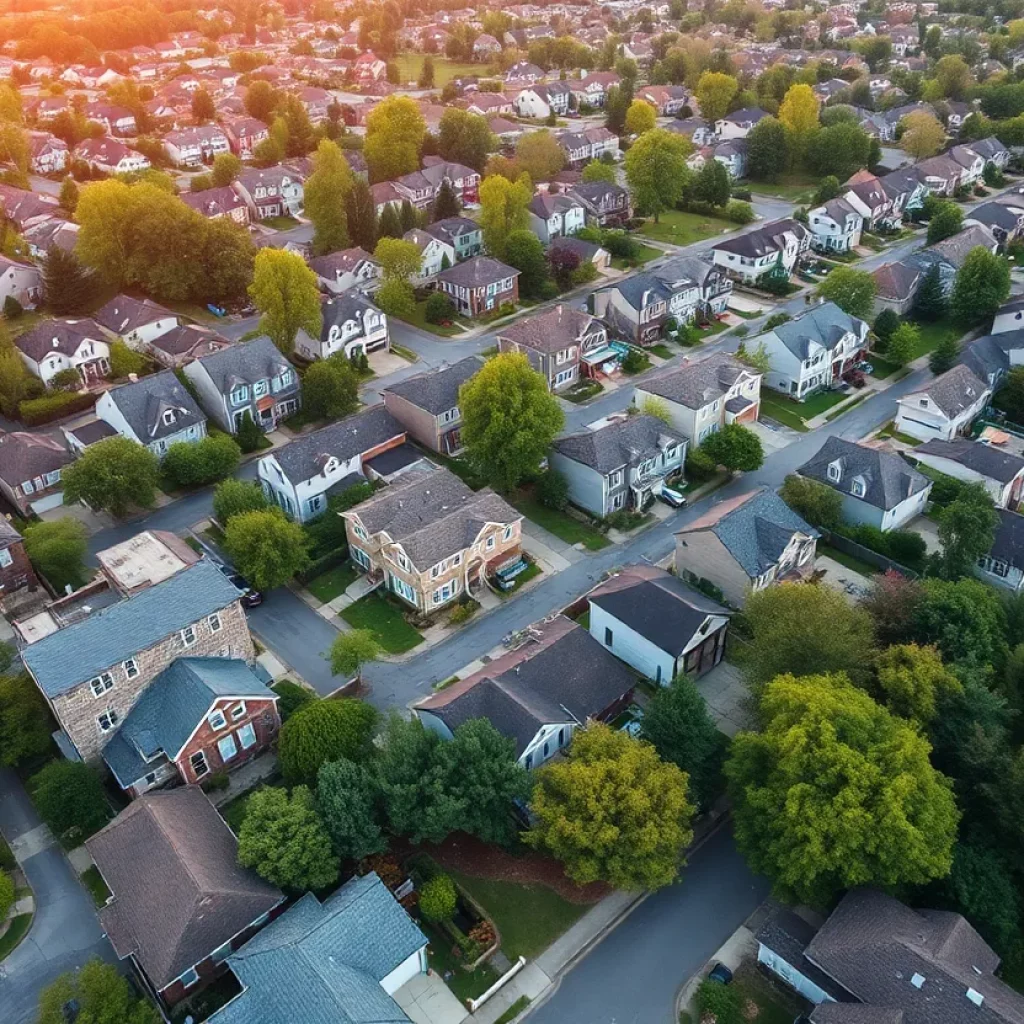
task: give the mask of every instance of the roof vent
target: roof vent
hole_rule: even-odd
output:
[[[914,973],[911,979],[911,983],[915,988],[920,989],[922,988],[926,980],[925,976],[918,973]]]
[[[967,998],[976,1006],[981,1007],[983,1003],[984,999],[982,994],[972,988],[968,988],[966,992]]]

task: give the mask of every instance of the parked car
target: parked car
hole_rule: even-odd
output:
[[[217,565],[219,569],[225,576],[242,594],[241,602],[244,607],[255,607],[261,604],[263,600],[263,594],[256,589],[230,565],[218,562]]]
[[[663,485],[658,495],[663,502],[674,508],[683,508],[687,504],[687,500],[681,492],[667,486]]]

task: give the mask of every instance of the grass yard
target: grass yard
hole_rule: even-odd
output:
[[[305,587],[312,595],[325,604],[344,593],[345,589],[358,578],[359,574],[351,560],[346,562],[326,572],[310,581]]]
[[[440,928],[426,921],[420,921],[419,926],[428,939],[427,954],[430,967],[443,978],[454,995],[461,1001],[479,997],[499,978],[498,972],[489,964],[485,962],[471,972],[463,969],[462,962],[452,954],[453,941]]]
[[[652,346],[647,350],[661,358],[667,360],[673,358],[674,354],[665,343],[659,343]]]
[[[10,921],[8,929],[0,938],[0,961],[4,960],[20,943],[27,933],[31,925],[33,917],[32,912],[14,916]]]
[[[501,592],[501,596],[506,597],[512,596],[520,590],[524,584],[542,574],[542,570],[535,562],[531,562],[528,568],[518,575],[513,581],[513,585],[509,590]]]
[[[898,371],[901,367],[883,358],[872,355],[870,355],[867,360],[872,366],[871,376],[879,380],[886,379]]]
[[[819,540],[817,547],[817,553],[828,557],[849,569],[862,575],[869,577],[878,573],[879,569],[854,556],[841,551],[824,542]]]
[[[761,394],[761,412],[770,418],[784,425],[801,432],[806,432],[808,429],[802,415],[802,408],[798,403],[764,389]]]
[[[779,182],[760,182],[754,181],[744,182],[745,186],[753,193],[788,200],[796,204],[810,202],[819,184],[814,179],[791,174],[780,176]]]
[[[219,812],[233,832],[237,835],[245,818],[247,805],[250,798],[261,789],[270,786],[277,788],[285,788],[284,783],[279,775],[274,774],[255,788],[244,793],[217,807]]]
[[[271,217],[260,221],[261,224],[274,230],[281,231],[286,231],[299,225],[299,221],[295,218],[287,215]]]
[[[511,504],[527,518],[563,541],[570,544],[582,543],[588,550],[597,551],[609,545],[608,539],[596,529],[560,511],[545,506],[528,494],[520,493],[511,500]]]
[[[895,426],[895,421],[890,421],[879,433],[879,437],[889,437],[911,446],[916,447],[920,442],[915,438],[907,434],[899,432]],[[919,467],[921,471],[927,473],[927,470],[923,467]]]
[[[831,422],[836,419],[852,410],[871,397],[869,392],[863,392],[855,398],[850,403],[839,409],[835,409],[831,412],[827,414],[825,418],[826,422]]]
[[[96,907],[100,908],[104,906],[111,895],[110,891],[103,880],[97,867],[93,865],[80,875],[83,884],[87,889],[92,897]]]
[[[575,404],[579,404],[587,401],[599,394],[604,390],[601,382],[593,379],[587,379],[579,382],[560,394],[559,397]]]
[[[449,327],[428,323],[425,318],[425,312],[426,300],[415,303],[413,314],[403,320],[413,326],[442,337],[452,337],[463,333],[463,328],[459,326],[457,321]]]
[[[615,269],[620,270],[627,270],[632,268],[641,266],[660,256],[664,255],[663,251],[653,247],[640,244],[635,258],[631,260],[626,260],[620,257],[612,257],[610,260],[610,266]],[[661,220],[664,220],[664,214]],[[652,235],[649,237],[656,237]]]
[[[375,592],[367,595],[341,611],[340,616],[354,628],[361,629],[368,629],[373,632],[384,651],[391,654],[401,654],[414,648],[423,641],[423,636],[406,621],[397,607]]]
[[[958,328],[945,321],[937,321],[928,323],[914,323],[920,332],[920,336],[911,358],[915,359],[931,352],[943,341],[951,337],[960,338],[962,333]]]
[[[509,959],[514,961],[520,955],[532,960],[579,919],[588,908],[584,905],[571,903],[547,887],[540,885],[525,885],[496,880],[475,878],[451,870],[452,878],[475,899],[493,921],[501,936],[501,949]]]
[[[736,229],[735,223],[719,218],[675,210],[670,210],[662,213],[657,224],[649,218],[639,230],[640,234],[652,239],[681,246],[685,246]]]
[[[465,76],[486,76],[489,71],[489,64],[482,63],[454,62],[442,56],[434,55],[434,88],[440,90],[452,79]],[[394,57],[393,62],[397,65],[400,77],[403,83],[410,81],[417,82],[424,63],[425,53],[404,53]]]

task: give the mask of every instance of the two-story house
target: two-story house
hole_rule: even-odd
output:
[[[110,372],[110,347],[106,336],[92,319],[48,319],[22,333],[14,341],[28,370],[47,384],[61,371],[71,369],[77,371],[84,386],[88,387],[105,378]]]
[[[747,233],[723,240],[712,247],[713,261],[730,275],[748,284],[756,283],[763,276],[776,273],[788,277],[792,272],[798,260],[810,247],[811,233],[807,227],[792,219],[783,219],[763,226]]]
[[[238,190],[231,186],[222,186],[184,194],[180,197],[185,204],[207,219],[227,219],[245,227],[252,221],[249,206]]]
[[[268,168],[245,168],[231,186],[247,205],[252,220],[261,220],[281,216],[295,216],[302,212],[304,200],[304,182],[298,174],[282,165]]]
[[[767,112],[759,108],[743,108],[727,115],[714,123],[717,136],[724,141],[734,139],[743,139],[747,137],[754,126],[766,117],[770,116]]]
[[[477,256],[440,272],[437,276],[438,289],[449,296],[461,314],[473,317],[496,310],[504,303],[517,304],[519,296],[518,285],[519,271],[489,256]]]
[[[185,365],[184,372],[195,387],[203,410],[223,430],[235,435],[247,414],[264,431],[274,429],[279,421],[298,411],[301,399],[300,381],[295,370],[267,336],[260,336],[247,342],[234,344],[199,358]]]
[[[979,441],[957,436],[952,440],[933,439],[919,446],[910,454],[920,463],[946,475],[965,482],[980,484],[990,496],[996,507],[1017,511],[1024,496],[1024,457],[986,441],[984,433]]]
[[[23,516],[38,515],[63,504],[61,477],[63,468],[72,461],[71,455],[63,445],[48,435],[17,431],[7,432],[0,430],[0,492],[17,512]]]
[[[897,399],[896,430],[925,442],[935,439],[950,440],[959,435],[967,433],[972,423],[985,409],[992,394],[992,388],[976,376],[967,365],[960,364],[930,381],[921,389]]]
[[[607,329],[597,318],[564,304],[560,303],[546,311],[523,319],[500,329],[497,335],[499,352],[518,352],[525,353],[532,367],[544,376],[550,390],[556,392],[570,387],[578,382],[582,374],[592,375],[600,364],[594,360],[599,355],[602,362],[614,356],[608,345]]]
[[[614,161],[618,161],[620,153],[618,136],[603,126],[566,130],[555,136],[565,154],[567,163],[574,168],[580,168],[591,161],[604,159],[606,156]]]
[[[252,117],[233,117],[224,122],[224,131],[228,138],[232,152],[244,160],[251,159],[253,150],[262,142],[269,138],[269,128],[264,122]]]
[[[325,359],[339,351],[348,357],[358,353],[364,354],[389,347],[388,317],[377,308],[363,292],[354,289],[321,301],[322,324],[319,338],[312,338],[303,328],[298,331],[295,341],[295,351],[305,359]]]
[[[455,262],[461,262],[483,253],[482,230],[477,222],[465,217],[457,216],[438,220],[423,229],[426,233],[432,235],[453,248],[455,255]]]
[[[569,501],[600,518],[625,509],[643,509],[668,479],[680,473],[684,464],[687,442],[683,434],[650,415],[641,414],[616,419],[601,426],[556,439],[549,457],[551,468],[562,474],[568,482]]]
[[[902,223],[904,193],[900,191],[891,196],[880,179],[866,170],[861,170],[846,182],[846,190],[841,197],[864,219],[863,229],[874,230],[880,228],[897,229]]]
[[[613,227],[623,224],[632,217],[632,204],[630,194],[627,189],[619,185],[606,182],[582,182],[572,187],[568,193],[582,203],[587,213],[588,222],[600,227]]]
[[[845,253],[859,245],[864,224],[864,218],[854,205],[841,196],[828,201],[822,205],[811,209],[808,213],[808,226],[812,234],[811,246],[819,251]]]
[[[66,142],[48,132],[42,131],[29,131],[25,133],[29,150],[29,160],[31,169],[37,174],[45,175],[63,172],[69,157],[69,150]]]
[[[540,119],[548,118],[551,114],[563,115],[568,112],[572,95],[568,83],[557,81],[544,84],[535,84],[521,90],[512,98],[516,112],[521,117]]]
[[[375,291],[382,279],[382,267],[372,256],[360,247],[352,247],[309,260],[309,266],[316,276],[321,290],[336,296],[354,289],[369,293]]]
[[[575,81],[569,83],[573,99],[578,107],[582,104],[599,109],[604,106],[608,90],[613,87],[618,86],[621,82],[620,76],[616,73],[611,71],[594,71]]]
[[[219,154],[230,152],[230,141],[226,133],[216,125],[202,125],[184,128],[167,133],[162,140],[167,156],[175,166],[193,168],[212,161]]]
[[[149,169],[151,164],[148,158],[141,153],[131,149],[120,141],[106,137],[97,139],[85,139],[74,148],[74,159],[86,164],[93,169],[108,175],[127,174],[136,173]]]
[[[4,607],[4,601],[22,589],[28,587],[34,590],[38,587],[38,580],[24,547],[24,539],[6,518],[0,518],[0,608],[4,608],[6,614],[11,615],[11,609]]]
[[[40,268],[30,263],[25,263],[0,255],[0,304],[4,303],[8,297],[19,302],[25,308],[33,308],[43,295],[43,281]]]
[[[528,208],[531,229],[543,243],[547,244],[556,238],[575,235],[586,226],[586,212],[581,202],[570,195],[542,192],[535,195],[531,201]]]
[[[230,346],[232,342],[209,329],[192,324],[185,324],[161,334],[144,346],[146,350],[160,365],[172,369],[182,368],[186,363]]]
[[[423,286],[431,282],[441,270],[453,266],[456,262],[454,246],[438,237],[419,228],[413,228],[403,234],[403,239],[417,246],[421,255],[421,263],[418,274],[412,276],[410,280],[414,286]]]
[[[178,315],[147,298],[139,299],[120,294],[107,302],[93,315],[93,319],[111,339],[119,339],[132,349],[146,351],[156,338],[179,326],[180,320]]]

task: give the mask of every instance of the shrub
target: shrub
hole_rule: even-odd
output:
[[[15,887],[12,877],[0,869],[0,922],[6,919],[7,915],[13,906],[15,901]]]
[[[50,385],[54,390],[71,391],[76,391],[82,386],[82,379],[77,370],[73,368],[69,367],[57,372],[50,380]]]
[[[965,485],[951,476],[941,475],[934,481],[930,496],[930,501],[937,505],[944,506],[956,500],[961,494]]]
[[[250,414],[246,412],[236,431],[236,440],[243,453],[247,454],[257,451],[263,445],[264,437],[264,432],[255,422]]]
[[[229,478],[220,483],[214,491],[213,502],[214,516],[223,527],[232,516],[246,512],[267,510],[269,503],[258,483]]]
[[[424,309],[424,317],[427,322],[435,324],[452,319],[455,314],[455,308],[450,298],[442,292],[433,292],[426,301]]]
[[[420,911],[427,920],[434,921],[449,921],[454,915],[457,904],[457,891],[454,883],[450,877],[444,874],[438,874],[423,884],[419,892],[419,903]]]
[[[451,612],[448,619],[450,625],[455,626],[463,624],[471,619],[476,612],[478,606],[473,602],[467,602],[457,605]]]
[[[724,210],[724,215],[727,220],[741,225],[745,225],[753,222],[755,218],[755,214],[751,203],[735,199],[727,204]]]
[[[914,531],[901,529],[888,532],[889,557],[896,561],[908,566],[912,567],[921,563],[928,551],[923,537]]]
[[[5,299],[3,305],[3,314],[7,319],[12,320],[17,318],[22,315],[24,309],[21,303],[17,299],[9,295]]]
[[[688,452],[685,462],[685,475],[692,480],[699,482],[711,479],[717,471],[717,466],[714,459],[705,451],[696,447]]]
[[[241,455],[239,446],[229,434],[213,434],[197,442],[179,442],[171,445],[163,462],[164,473],[177,485],[183,487],[204,485],[227,478],[238,465]]]
[[[306,688],[288,679],[282,679],[270,687],[278,697],[278,711],[283,723],[306,704],[318,699],[317,695]]]
[[[204,792],[208,793],[220,791],[227,789],[230,784],[230,778],[227,772],[217,772],[209,775],[204,778],[201,783],[201,788]]]
[[[84,763],[61,760],[51,762],[29,780],[28,787],[39,814],[57,837],[71,835],[84,840],[109,821],[111,810],[98,774]]]
[[[756,286],[771,294],[781,296],[787,295],[791,290],[791,286],[787,277],[771,275],[764,275],[756,282]]]
[[[639,253],[639,246],[637,242],[623,231],[609,230],[604,233],[601,245],[614,257],[629,260],[635,259]]]
[[[373,707],[359,700],[345,698],[334,700],[316,700],[302,707],[280,731],[279,757],[284,776],[289,783],[314,782],[322,763],[344,757],[357,762],[364,761],[371,751],[373,736],[377,720],[377,713]]]
[[[648,359],[640,350],[631,347],[625,356],[622,360],[621,365],[624,372],[628,374],[634,374],[640,372],[645,369],[648,363]]]
[[[696,1002],[701,1020],[713,1019],[719,1024],[739,1024],[742,1018],[741,1009],[742,998],[738,989],[706,978],[697,989]]]
[[[792,319],[790,314],[783,312],[778,312],[767,319],[762,330],[768,331],[787,322]]]
[[[515,304],[507,301],[500,304],[498,312],[498,316],[501,317],[512,315],[515,311]]]
[[[146,368],[147,362],[144,356],[130,348],[127,344],[120,340],[114,340],[110,347],[110,377],[117,379],[127,377],[131,374],[142,374]]]
[[[26,426],[36,426],[57,420],[92,407],[96,400],[96,395],[71,392],[50,392],[41,397],[21,402],[18,411],[18,417]]]
[[[535,493],[539,501],[547,507],[559,510],[563,510],[568,502],[569,492],[568,482],[564,476],[555,470],[549,469],[540,476],[535,487]]]

